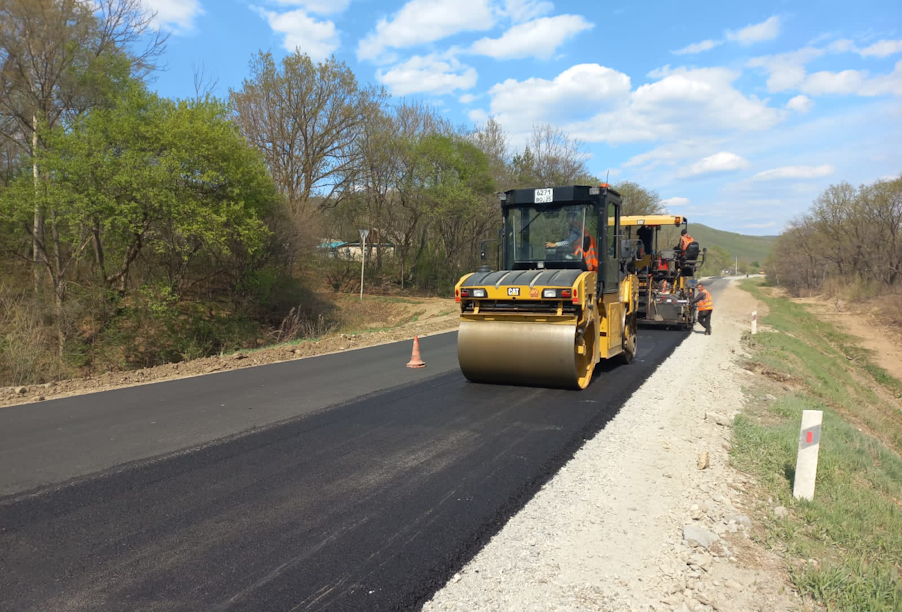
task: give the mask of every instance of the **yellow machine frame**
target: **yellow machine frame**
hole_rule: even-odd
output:
[[[595,366],[602,359],[618,358],[627,363],[631,362],[637,350],[637,328],[638,280],[635,274],[626,271],[628,264],[623,258],[619,234],[599,231],[596,237],[601,258],[599,272],[584,269],[557,269],[541,266],[494,272],[483,270],[463,276],[455,287],[455,296],[461,307],[458,351],[461,370],[472,381],[561,387],[585,389],[591,381]],[[584,202],[599,207],[619,230],[620,196],[608,187],[553,187],[554,199],[545,203],[551,207],[566,202]],[[534,190],[513,190],[506,193],[502,206],[512,210],[518,205],[535,206]]]

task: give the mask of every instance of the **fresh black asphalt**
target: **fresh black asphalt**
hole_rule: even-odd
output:
[[[650,330],[641,332],[639,358],[630,366],[603,365],[586,392],[470,384],[455,370],[396,374],[397,363],[409,357],[408,342],[338,355],[331,366],[350,389],[357,378],[378,379],[377,393],[280,418],[255,431],[148,460],[140,444],[135,456],[120,448],[118,456],[133,463],[92,475],[72,469],[77,479],[34,492],[19,492],[0,500],[0,610],[415,610],[485,543],[583,443],[603,426],[686,334],[674,331]],[[96,405],[123,400],[113,392],[86,397],[85,412],[97,411],[95,430],[129,421],[122,413],[143,410],[147,416],[193,411],[198,404],[211,407],[203,418],[216,419],[216,405],[242,400],[255,406],[300,405],[292,393],[313,393],[322,380],[312,377],[300,382],[290,374],[300,361],[143,387],[145,400],[105,411]],[[454,334],[445,334],[423,348],[427,361],[454,361]],[[51,432],[64,415],[51,410],[44,431]],[[35,417],[26,430],[40,437],[40,419]],[[377,349],[385,351],[377,361],[361,354]],[[253,371],[266,378],[267,385],[254,385]]]

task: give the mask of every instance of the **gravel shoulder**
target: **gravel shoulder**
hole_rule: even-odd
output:
[[[600,434],[588,442],[560,472],[457,574],[422,609],[426,611],[524,610],[547,611],[607,610],[704,611],[794,610],[804,607],[785,576],[783,561],[754,542],[753,534],[761,528],[753,514],[755,482],[728,466],[732,417],[743,408],[743,390],[748,374],[734,363],[741,353],[740,340],[752,310],[763,310],[752,297],[731,282],[715,305],[712,337],[694,332],[654,373]]]

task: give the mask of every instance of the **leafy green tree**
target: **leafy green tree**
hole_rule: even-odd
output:
[[[614,186],[614,189],[620,193],[623,199],[623,215],[644,215],[663,214],[667,211],[662,204],[658,192],[645,188],[634,182],[628,181],[624,181]]]
[[[238,253],[252,253],[265,247],[268,231],[263,220],[277,199],[262,157],[245,142],[221,101],[174,102],[149,93],[141,84],[133,82],[111,108],[97,109],[77,119],[68,130],[57,129],[48,136],[48,147],[40,152],[38,161],[49,179],[41,181],[36,192],[29,175],[22,175],[0,199],[0,218],[7,224],[28,231],[31,212],[36,208],[46,211],[49,229],[48,236],[37,243],[40,257],[50,277],[57,308],[60,349],[65,343],[64,309],[70,276],[88,252],[92,253],[95,279],[122,297],[127,293],[131,271],[140,254],[147,252],[164,263],[168,282],[176,293],[192,260],[202,257],[227,269],[234,263],[227,258]]]

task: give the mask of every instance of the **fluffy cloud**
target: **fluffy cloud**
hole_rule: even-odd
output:
[[[676,55],[695,54],[710,50],[722,44],[722,41],[717,41],[709,39],[696,43],[691,44],[681,49],[671,52]]]
[[[836,170],[830,163],[818,166],[786,166],[759,172],[752,177],[752,180],[759,181],[767,181],[785,179],[808,179],[821,178],[832,175]]]
[[[866,78],[866,72],[852,70],[848,70],[840,72],[823,71],[814,73],[808,76],[800,86],[800,90],[811,95],[836,94],[852,94],[861,90]]]
[[[333,21],[319,21],[311,17],[302,9],[280,13],[260,9],[259,13],[268,23],[275,33],[284,34],[283,47],[292,53],[296,48],[307,54],[315,61],[322,61],[335,51],[339,46],[339,36]]]
[[[552,3],[544,0],[506,0],[504,14],[516,22],[521,22],[530,20],[547,14],[552,11],[554,7]]]
[[[513,134],[529,132],[536,123],[552,123],[586,141],[616,143],[696,137],[724,131],[755,131],[768,129],[785,118],[787,111],[770,107],[756,96],[746,96],[731,85],[739,74],[725,68],[687,69],[668,70],[663,78],[630,91],[630,78],[623,73],[595,64],[582,64],[570,68],[552,81],[534,78],[521,81],[509,79],[492,87],[489,93],[491,100],[489,112],[482,111],[470,117],[476,120],[492,114]]]
[[[892,73],[871,77],[867,71],[847,70],[839,72],[822,71],[810,74],[798,88],[809,95],[822,95],[826,94],[871,96],[892,95],[902,96],[902,61],[898,61]]]
[[[722,131],[755,131],[768,129],[783,119],[785,111],[772,108],[754,96],[746,96],[731,85],[739,74],[724,68],[706,68],[694,70],[678,69],[657,82],[644,85],[634,91],[623,108],[599,114],[590,121],[575,127],[574,131],[588,141],[627,142],[641,140],[664,140]]]
[[[465,94],[461,96],[460,95],[459,101],[463,104],[469,104],[476,100],[477,98],[478,97],[472,94]]]
[[[684,168],[677,175],[684,178],[699,176],[706,174],[733,171],[747,168],[749,165],[749,161],[734,153],[725,151],[714,154]]]
[[[685,197],[672,197],[665,199],[661,200],[661,204],[668,208],[679,207],[686,206],[690,204],[690,199]]]
[[[805,65],[810,62],[824,55],[824,51],[817,48],[807,47],[796,51],[767,56],[752,58],[747,65],[754,68],[763,68],[769,75],[767,83],[768,91],[772,93],[779,92],[794,88],[801,84],[805,80],[806,74]]]
[[[814,105],[813,101],[805,95],[797,95],[789,100],[786,105],[787,109],[795,111],[804,114],[808,113]]]
[[[872,56],[880,58],[884,58],[897,53],[902,53],[902,40],[881,40],[863,49],[859,50],[858,53],[863,57],[867,57]]]
[[[829,51],[837,53],[853,52],[858,54],[863,57],[873,57],[884,58],[894,54],[902,52],[902,40],[881,40],[863,49],[858,48],[854,41],[847,39],[841,39],[833,42],[828,46]]]
[[[495,16],[488,0],[411,0],[389,19],[381,19],[377,24],[375,30],[366,36],[359,44],[357,51],[358,58],[362,60],[378,60],[388,48],[398,49],[435,41],[465,31],[486,31],[495,25]]]
[[[546,17],[519,24],[507,30],[501,37],[496,39],[484,38],[474,43],[471,48],[471,52],[492,57],[496,59],[517,59],[531,57],[547,59],[554,55],[558,47],[568,39],[583,31],[591,29],[594,25],[582,17],[575,15],[560,15],[553,17]]]
[[[743,45],[749,45],[758,42],[766,41],[774,39],[779,35],[781,23],[779,16],[773,16],[761,23],[747,26],[737,31],[727,31],[726,36],[728,40],[736,42]]]
[[[393,94],[401,96],[417,93],[428,93],[439,95],[472,88],[477,83],[477,73],[475,69],[463,65],[455,59],[444,59],[432,54],[427,56],[414,56],[408,60],[387,70],[377,70],[376,79],[390,89]]]
[[[204,13],[198,0],[143,0],[142,4],[150,11],[156,14],[150,26],[157,29],[163,28],[177,32],[191,30],[194,25],[194,19]]]
[[[579,64],[568,69],[552,80],[533,78],[522,81],[509,79],[492,87],[488,92],[491,98],[490,111],[510,132],[529,132],[536,123],[550,122],[559,124],[574,116],[589,117],[606,103],[619,102],[628,96],[630,89],[630,80],[628,76],[612,69],[595,64]]]
[[[284,6],[291,6],[298,7],[310,13],[325,15],[339,14],[345,11],[350,4],[351,0],[269,0],[271,3]]]

